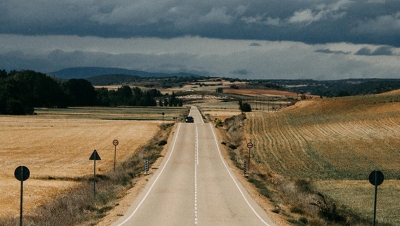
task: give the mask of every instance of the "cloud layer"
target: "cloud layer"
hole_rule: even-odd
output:
[[[23,1],[3,0],[0,9],[2,13],[0,17],[1,28],[0,33],[30,35],[69,35],[128,38],[137,37],[150,37],[167,38],[187,36],[196,36],[212,38],[233,39],[249,39],[279,41],[299,41],[311,44],[316,43],[339,42],[364,43],[395,46],[400,47],[400,2],[396,0],[318,0],[314,1],[272,0],[265,1],[253,0],[242,0],[224,1],[148,0],[84,1],[68,0],[62,1],[40,0]]]
[[[211,1],[163,0],[117,0],[113,1],[97,0],[82,1],[70,0],[61,1],[43,0],[17,1],[12,0],[3,0],[0,6],[0,68],[9,69],[32,69],[44,72],[54,71],[67,67],[90,66],[105,66],[154,71],[184,71],[213,76],[252,78],[304,78],[331,79],[355,77],[399,77],[400,17],[400,2],[396,0],[270,0],[266,1],[254,0]]]

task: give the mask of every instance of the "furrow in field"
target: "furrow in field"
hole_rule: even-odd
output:
[[[269,136],[266,132],[268,129],[268,125],[266,124],[266,120],[264,120],[264,116],[262,114],[259,118],[259,123],[262,129],[259,131],[260,137],[262,137],[261,141],[260,141],[262,144],[262,149],[258,150],[260,151],[258,152],[266,166],[267,166],[269,171],[271,171],[270,164],[270,160],[269,158],[270,154],[269,154],[272,149],[271,143],[272,144],[271,140]]]
[[[398,136],[399,134],[400,128],[392,123],[392,121],[387,118],[380,118],[379,121],[380,128],[385,129],[387,132],[386,136]]]
[[[315,124],[314,127],[317,133],[318,131],[319,135],[316,136],[323,137],[329,137],[331,139],[335,139],[337,138],[331,137],[330,136],[330,135],[326,130],[326,128],[322,128],[324,127],[320,124]]]
[[[263,137],[262,142],[267,142],[266,146],[269,148],[265,150],[263,150],[263,155],[264,155],[267,162],[271,167],[272,171],[280,172],[282,167],[286,171],[284,161],[278,150],[281,148],[275,137],[276,137],[273,133],[273,129],[275,126],[273,121],[271,121],[271,114],[261,114],[257,115],[258,121],[263,122],[258,124],[262,125],[262,129],[259,134],[256,135]]]
[[[280,153],[285,160],[285,162],[287,166],[287,173],[291,174],[294,173],[298,172],[298,169],[301,168],[301,160],[297,158],[297,157],[293,152],[294,149],[298,149],[292,144],[291,139],[287,136],[288,132],[287,128],[288,126],[284,122],[286,121],[284,115],[282,115],[279,118],[275,115],[274,117],[277,130],[276,129],[277,135],[277,139],[279,143],[280,143],[282,148]]]
[[[287,118],[285,120],[286,129],[286,133],[288,137],[292,142],[291,141],[292,148],[291,148],[293,156],[299,164],[300,165],[300,169],[309,170],[310,162],[307,160],[309,160],[306,149],[304,145],[304,141],[301,138],[300,134],[298,134],[297,126],[291,125],[290,124]]]
[[[272,135],[272,124],[270,120],[271,117],[270,114],[265,114],[261,119],[264,130],[259,134],[264,138],[263,141],[266,145],[267,149],[265,149],[265,152],[268,164],[271,165],[271,168],[275,169],[279,168],[279,165],[281,165],[280,161],[277,155],[277,152],[273,151],[278,148],[276,148],[276,144]]]
[[[277,141],[273,133],[273,129],[275,126],[271,120],[271,114],[265,114],[260,117],[260,121],[265,122],[267,123],[265,125],[263,122],[264,129],[263,131],[266,136],[263,136],[263,132],[258,135],[268,139],[263,139],[263,142],[268,142],[267,147],[269,147],[269,149],[268,150],[264,150],[266,155],[267,155],[267,160],[268,162],[271,166],[272,170],[277,171],[281,171],[279,169],[283,167],[284,169],[284,161],[281,157],[278,150],[280,149],[279,143]],[[273,158],[268,158],[268,156],[270,156]],[[264,132],[267,131],[266,133]]]

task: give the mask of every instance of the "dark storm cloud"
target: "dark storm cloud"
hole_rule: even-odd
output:
[[[339,51],[335,51],[328,49],[321,49],[314,51],[317,52],[322,53],[333,54],[350,54],[350,52]]]
[[[305,42],[309,44],[335,42],[365,43],[395,46],[400,47],[400,2],[396,0],[320,0],[308,1],[286,0],[270,0],[266,1],[252,0],[246,0],[220,1],[148,0],[84,1],[66,0],[62,1],[44,0],[17,1],[12,0],[3,0],[0,6],[0,34],[46,35],[70,35],[129,38],[134,37],[154,37],[167,38],[187,36],[195,36],[228,39],[246,39],[280,41],[284,40]]]
[[[360,50],[355,53],[355,55],[359,55],[374,56],[384,55],[388,56],[392,56],[393,54],[392,47],[386,46],[383,46],[376,48],[373,52],[370,48],[366,47],[361,48]]]

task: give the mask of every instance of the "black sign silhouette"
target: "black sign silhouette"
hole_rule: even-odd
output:
[[[30,172],[28,168],[24,166],[20,166],[18,167],[17,167],[14,173],[16,179],[20,181],[24,181],[28,179],[30,176]]]

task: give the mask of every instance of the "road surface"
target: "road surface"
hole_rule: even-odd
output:
[[[145,226],[251,226],[276,226],[248,194],[230,170],[222,156],[215,132],[211,123],[204,123],[197,107],[192,107],[190,113],[195,119],[195,123],[182,123],[178,124],[173,140],[165,157],[159,168],[154,174],[143,191],[132,204],[128,210],[113,226],[126,226],[130,225]]]

